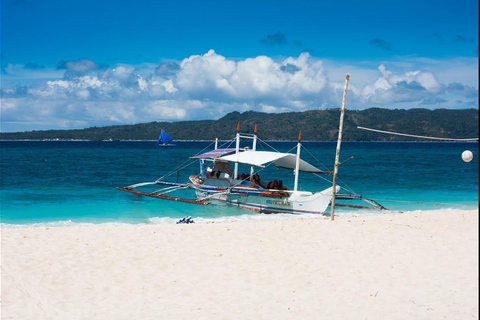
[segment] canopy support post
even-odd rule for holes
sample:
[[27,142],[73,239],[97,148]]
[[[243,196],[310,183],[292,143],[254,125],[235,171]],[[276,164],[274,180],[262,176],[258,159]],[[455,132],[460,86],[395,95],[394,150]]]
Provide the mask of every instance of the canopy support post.
[[[257,126],[255,123],[254,131],[254,135],[252,149],[254,151],[256,151],[257,137]],[[251,166],[250,175],[250,181],[252,181],[254,172],[254,168],[255,167]]]
[[297,150],[296,159],[295,174],[294,191],[295,193],[298,189],[298,185],[299,171],[300,158],[301,146],[301,130],[300,130],[298,138]]
[[238,175],[238,156],[240,144],[240,122],[238,122],[237,125],[236,142],[236,149],[235,153],[237,154],[237,162],[235,162],[234,171],[234,179],[237,179]]

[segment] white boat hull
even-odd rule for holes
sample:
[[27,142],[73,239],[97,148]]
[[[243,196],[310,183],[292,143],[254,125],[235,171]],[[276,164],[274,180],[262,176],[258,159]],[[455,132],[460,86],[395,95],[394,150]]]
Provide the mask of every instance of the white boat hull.
[[208,199],[263,213],[280,213],[303,214],[324,214],[332,200],[332,187],[320,192],[313,193],[309,192],[284,193],[284,192],[255,191],[232,189],[229,193],[227,188],[226,190],[212,189],[204,186],[197,189],[197,198],[202,199],[208,198]]

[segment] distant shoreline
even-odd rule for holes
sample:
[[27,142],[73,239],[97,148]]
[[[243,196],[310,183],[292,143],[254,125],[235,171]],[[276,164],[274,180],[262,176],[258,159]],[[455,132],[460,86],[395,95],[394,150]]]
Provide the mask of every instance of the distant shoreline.
[[[175,141],[180,141],[213,140],[217,138],[228,141],[235,136],[237,124],[240,123],[240,132],[245,133],[253,133],[256,125],[258,129],[258,137],[265,141],[296,141],[300,130],[304,139],[311,141],[337,141],[338,133],[338,109],[327,109],[288,113],[265,113],[249,111],[244,113],[232,112],[217,120],[202,120],[171,122],[155,122],[76,129],[54,129],[17,132],[0,132],[0,140],[55,140],[59,139],[68,140],[109,141],[130,140],[156,140],[162,130],[166,131]],[[416,141],[423,138],[400,137],[358,129],[359,126],[391,132],[406,133],[417,136],[440,137],[447,139],[478,138],[478,109],[422,109],[394,110],[373,108],[357,111],[351,109],[346,113],[343,130],[344,140],[357,141]]]

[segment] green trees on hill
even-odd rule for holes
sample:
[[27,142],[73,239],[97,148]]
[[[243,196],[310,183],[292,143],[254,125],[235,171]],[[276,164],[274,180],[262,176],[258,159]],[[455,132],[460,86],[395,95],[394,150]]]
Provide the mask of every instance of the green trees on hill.
[[[235,112],[230,113],[218,120],[211,120],[172,122],[154,122],[131,125],[126,125],[102,127],[94,127],[77,130],[54,130],[11,133],[0,133],[0,140],[20,140],[24,139],[39,140],[45,139],[124,140],[156,140],[162,128],[177,140],[198,140],[229,139],[233,137],[236,131],[237,122],[241,122],[241,131],[253,133],[254,125],[258,125],[259,136],[264,140],[296,140],[299,130],[302,130],[302,136],[304,140],[325,141],[333,141],[337,139],[339,118],[340,113],[339,109],[330,109],[274,114],[249,111],[243,113]],[[345,141],[398,141],[419,140],[405,137],[382,134],[356,129],[360,126],[383,130],[419,135],[453,138],[467,138],[478,137],[478,109],[451,110],[445,109],[430,110],[426,109],[393,110],[377,108],[373,108],[360,111],[346,110],[343,136]]]

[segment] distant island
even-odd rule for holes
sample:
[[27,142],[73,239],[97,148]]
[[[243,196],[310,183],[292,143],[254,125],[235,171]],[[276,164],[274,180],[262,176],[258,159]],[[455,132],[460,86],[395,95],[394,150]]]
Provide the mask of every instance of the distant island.
[[[253,133],[254,125],[257,124],[259,137],[264,140],[296,140],[299,130],[302,130],[302,136],[305,141],[333,141],[337,140],[340,110],[334,109],[273,114],[249,111],[243,113],[232,112],[217,120],[208,120],[173,122],[154,122],[131,125],[122,125],[70,130],[53,130],[7,133],[0,133],[0,140],[156,140],[162,128],[177,140],[197,140],[230,139],[235,135],[237,122],[241,122],[241,132],[248,132]],[[379,108],[371,108],[366,110],[356,111],[348,110],[345,114],[343,141],[419,141],[419,139],[382,134],[357,129],[358,126],[417,135],[451,138],[478,138],[478,109],[461,109],[457,110],[445,109],[411,109],[407,110],[399,109],[392,110]]]

